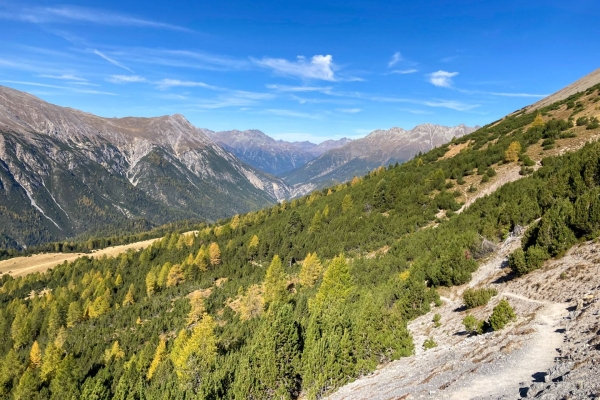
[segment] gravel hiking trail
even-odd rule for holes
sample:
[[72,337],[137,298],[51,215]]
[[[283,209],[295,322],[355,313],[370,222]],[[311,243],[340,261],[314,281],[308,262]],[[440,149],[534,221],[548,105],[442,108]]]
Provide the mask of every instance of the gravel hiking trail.
[[472,383],[453,392],[450,398],[454,400],[493,396],[498,397],[512,392],[523,382],[529,382],[534,374],[549,369],[554,364],[554,360],[558,355],[557,349],[562,345],[564,335],[560,331],[562,319],[567,315],[567,304],[559,303],[542,302],[511,293],[505,292],[499,295],[545,305],[538,311],[532,326],[537,332],[533,334],[525,349],[500,368],[491,373],[472,375]]

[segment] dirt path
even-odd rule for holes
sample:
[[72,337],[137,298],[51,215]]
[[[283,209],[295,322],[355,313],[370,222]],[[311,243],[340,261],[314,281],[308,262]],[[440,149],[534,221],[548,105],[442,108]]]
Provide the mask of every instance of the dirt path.
[[523,296],[505,292],[502,295],[538,304],[545,304],[545,306],[537,312],[533,326],[536,331],[521,352],[516,352],[515,356],[499,368],[495,368],[493,373],[474,374],[471,378],[471,384],[453,392],[450,398],[454,400],[471,399],[479,397],[500,396],[512,392],[523,382],[529,382],[534,374],[545,371],[553,366],[555,358],[558,354],[557,349],[562,345],[564,335],[560,330],[563,317],[567,314],[567,304],[543,302],[527,298]]

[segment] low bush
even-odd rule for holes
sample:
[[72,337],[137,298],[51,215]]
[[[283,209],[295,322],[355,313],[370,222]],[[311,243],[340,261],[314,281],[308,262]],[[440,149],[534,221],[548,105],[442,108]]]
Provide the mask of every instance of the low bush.
[[423,344],[423,348],[426,350],[434,348],[438,346],[436,342],[435,342],[433,338],[428,338]]
[[492,314],[489,319],[489,323],[491,328],[495,331],[501,330],[510,322],[516,319],[516,315],[513,309],[510,305],[507,300],[503,299],[499,303],[493,310]]
[[474,289],[470,288],[465,290],[463,294],[463,301],[466,307],[469,309],[481,306],[487,304],[491,298],[497,294],[497,290],[492,288],[486,288]]

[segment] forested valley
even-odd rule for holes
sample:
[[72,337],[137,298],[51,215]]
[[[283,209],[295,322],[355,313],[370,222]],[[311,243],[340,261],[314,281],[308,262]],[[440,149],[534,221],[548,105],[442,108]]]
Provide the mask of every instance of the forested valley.
[[[547,152],[568,138],[599,130],[597,119],[585,117],[580,112],[599,103],[599,85],[531,113],[524,109],[400,165],[382,167],[352,181],[264,209],[203,226],[197,234],[168,233],[162,240],[139,252],[130,251],[115,258],[81,258],[48,271],[15,278],[3,273],[0,282],[0,360],[0,397],[15,399],[88,399],[297,398],[302,394],[317,399],[384,363],[413,353],[414,347],[406,323],[441,304],[436,287],[465,284],[490,250],[484,243],[500,243],[518,226],[528,226],[522,248],[511,255],[510,266],[518,276],[539,268],[544,260],[560,255],[578,241],[595,237],[600,230],[600,143],[591,143],[572,153],[543,158],[538,170],[527,151],[535,145]],[[503,186],[463,208],[460,189],[466,180],[487,183],[503,164],[519,165],[523,178]],[[465,147],[453,157],[445,157],[452,145]],[[478,191],[478,184],[469,184],[468,192]],[[568,118],[556,118],[558,111]]]

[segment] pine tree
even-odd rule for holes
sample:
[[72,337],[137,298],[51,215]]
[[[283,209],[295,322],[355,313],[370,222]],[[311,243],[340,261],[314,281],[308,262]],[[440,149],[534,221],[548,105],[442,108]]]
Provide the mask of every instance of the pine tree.
[[217,351],[217,340],[214,331],[214,321],[210,315],[205,314],[198,325],[194,329],[189,339],[185,341],[185,344],[174,361],[177,374],[184,386],[191,387],[192,390],[196,391],[203,381],[205,377],[212,369],[216,361]]
[[219,246],[216,242],[212,242],[209,247],[208,253],[209,253],[210,264],[213,266],[216,266],[221,264],[221,253],[219,247]]
[[169,287],[177,286],[185,281],[185,279],[183,271],[180,265],[178,264],[172,266],[170,270],[167,277],[166,286]]
[[166,286],[167,278],[170,271],[173,265],[169,262],[166,262],[162,267],[158,275],[157,280],[157,285],[162,288]]
[[118,274],[115,280],[115,287],[120,288],[123,284],[123,280],[121,274]]
[[157,288],[157,280],[156,275],[154,271],[150,271],[146,276],[145,282],[146,286],[146,290],[148,297],[150,297],[156,292]]
[[151,380],[161,362],[165,359],[166,353],[166,341],[164,337],[161,337],[158,345],[156,349],[154,357],[149,367],[146,377],[147,380]]
[[537,113],[537,114],[531,126],[534,127],[540,127],[545,125],[544,121],[542,117],[541,113]]
[[203,244],[200,248],[198,253],[195,259],[195,263],[198,268],[202,271],[207,271],[208,269],[208,261],[207,259],[208,257],[206,248]]
[[259,239],[257,235],[254,235],[251,239],[248,244],[248,251],[247,249],[249,259],[254,259],[258,254]]
[[47,335],[52,338],[58,331],[63,324],[63,317],[61,311],[57,302],[53,302],[50,308],[47,319],[48,323],[47,324]]
[[121,348],[119,342],[120,341],[114,341],[110,349],[106,349],[104,355],[104,360],[105,364],[108,364],[114,360],[116,360],[121,359],[125,357],[125,353],[124,352]]
[[312,287],[320,277],[322,273],[323,268],[319,259],[318,258],[316,253],[308,253],[302,265],[299,275],[299,280],[301,285],[308,287]]
[[129,288],[128,292],[127,292],[123,302],[123,306],[135,304],[134,295],[135,287],[133,283],[129,286]]
[[348,265],[344,256],[340,255],[333,259],[324,274],[322,283],[315,297],[310,303],[311,310],[317,311],[332,307],[337,304],[345,301],[350,295],[354,289],[353,279]]
[[13,342],[13,348],[18,349],[29,343],[32,337],[33,333],[30,320],[29,319],[29,314],[27,306],[23,304],[17,306],[14,319],[11,328],[11,335]]
[[42,363],[42,353],[40,349],[39,345],[37,341],[34,341],[34,342],[30,351],[29,356],[30,364],[31,368],[36,369],[41,367]]
[[201,319],[205,312],[204,299],[200,291],[196,291],[191,293],[188,297],[190,302],[190,307],[191,307],[187,320],[188,326],[196,323]]
[[271,263],[266,272],[265,280],[263,284],[264,290],[264,300],[267,304],[277,300],[280,300],[284,298],[287,291],[287,283],[280,256],[276,255],[273,258]]
[[230,223],[231,228],[234,230],[235,230],[239,227],[240,223],[240,218],[238,214],[236,214],[232,219]]
[[342,202],[342,213],[346,213],[350,211],[353,207],[353,202],[351,196],[348,194],[346,194]]
[[69,304],[67,315],[67,328],[71,328],[81,321],[83,317],[83,311],[80,305],[79,301],[74,301]]
[[323,221],[322,216],[320,211],[317,211],[314,215],[309,226],[308,232],[311,233],[316,233],[320,232],[322,224]]
[[521,146],[519,142],[515,141],[508,146],[508,148],[505,153],[505,157],[504,158],[506,162],[517,162],[519,159],[519,155],[521,152]]
[[64,350],[52,342],[46,346],[44,353],[43,361],[41,366],[40,375],[44,382],[49,382],[53,377],[61,361],[64,354]]

